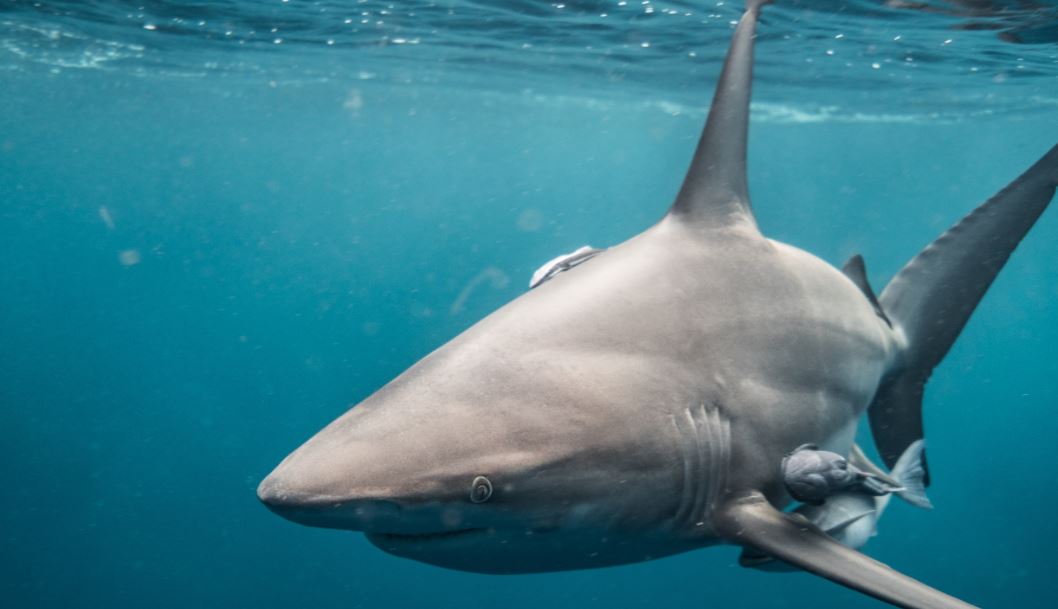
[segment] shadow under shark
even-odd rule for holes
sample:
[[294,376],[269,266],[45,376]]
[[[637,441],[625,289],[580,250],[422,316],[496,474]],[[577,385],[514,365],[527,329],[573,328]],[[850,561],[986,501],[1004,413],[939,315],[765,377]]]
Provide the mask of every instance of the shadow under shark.
[[389,553],[449,568],[486,573],[522,573],[589,568],[643,561],[720,543],[745,546],[899,606],[918,609],[971,607],[840,544],[810,523],[780,510],[790,502],[779,470],[783,456],[804,443],[847,455],[860,417],[867,411],[879,451],[888,466],[912,443],[922,438],[921,401],[924,384],[1017,244],[1047,206],[1058,183],[1058,147],[921,252],[875,298],[857,256],[841,272],[805,251],[763,237],[751,212],[745,166],[754,34],[762,1],[750,0],[731,43],[703,134],[680,192],[667,215],[656,226],[553,277],[474,325],[326,427],[285,459],[259,486],[258,496],[269,508],[288,519],[313,526],[364,531],[372,543]]

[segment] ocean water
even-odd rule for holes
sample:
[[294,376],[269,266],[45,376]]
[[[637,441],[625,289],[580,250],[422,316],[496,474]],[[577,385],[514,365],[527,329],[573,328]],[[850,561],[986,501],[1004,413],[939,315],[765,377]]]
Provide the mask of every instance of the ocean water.
[[[523,291],[537,265],[576,246],[617,244],[659,219],[673,198],[693,150],[739,2],[328,2],[205,0],[194,2],[4,2],[0,2],[0,551],[0,605],[5,607],[506,608],[567,607],[879,607],[883,604],[806,574],[768,574],[740,569],[735,548],[718,547],[625,567],[544,575],[486,576],[448,571],[384,555],[357,534],[296,526],[269,513],[255,498],[255,485],[298,443],[434,348]],[[862,252],[876,288],[945,228],[1026,168],[1058,140],[1058,7],[1052,2],[778,2],[761,19],[749,182],[763,231],[834,263]],[[1058,416],[1058,211],[1050,210],[1017,251],[928,387],[926,415],[936,510],[926,513],[894,502],[865,551],[913,576],[982,607],[1050,608],[1058,605],[1054,553]]]

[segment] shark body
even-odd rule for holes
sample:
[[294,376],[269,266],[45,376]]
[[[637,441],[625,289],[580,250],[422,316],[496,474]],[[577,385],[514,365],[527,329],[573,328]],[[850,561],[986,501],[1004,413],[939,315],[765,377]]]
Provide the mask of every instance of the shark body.
[[762,236],[750,208],[745,165],[754,33],[762,2],[751,0],[735,32],[704,132],[679,195],[666,217],[647,231],[558,272],[435,351],[294,450],[261,484],[257,494],[270,509],[302,524],[363,531],[376,546],[393,554],[449,568],[486,573],[523,573],[599,567],[642,561],[722,543],[741,545],[905,608],[944,609],[971,607],[836,542],[818,527],[780,511],[791,502],[782,482],[780,462],[796,446],[807,444],[848,455],[857,423],[867,412],[880,453],[889,467],[908,446],[921,438],[921,389],[1011,252],[1052,198],[1058,181],[1058,148],[915,257],[877,297],[869,286],[859,256],[839,270],[807,252]]

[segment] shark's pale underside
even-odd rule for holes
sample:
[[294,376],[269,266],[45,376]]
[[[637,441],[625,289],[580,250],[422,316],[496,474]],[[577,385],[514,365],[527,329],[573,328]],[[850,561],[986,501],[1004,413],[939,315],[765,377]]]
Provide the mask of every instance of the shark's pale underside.
[[783,456],[804,443],[848,455],[858,420],[867,412],[879,453],[890,468],[908,445],[923,437],[921,410],[923,388],[1007,258],[1048,204],[1058,184],[1058,147],[923,250],[875,298],[858,256],[840,271],[808,253],[761,235],[751,210],[745,166],[754,38],[761,0],[751,0],[734,34],[706,125],[685,180],[668,214],[652,228],[550,278],[463,332],[322,430],[285,459],[257,489],[261,500],[280,515],[303,524],[363,531],[375,545],[389,553],[455,569],[496,574],[588,568],[642,561],[721,543],[745,546],[898,606],[919,609],[971,607],[835,541],[806,520],[781,511],[789,502],[779,470]]

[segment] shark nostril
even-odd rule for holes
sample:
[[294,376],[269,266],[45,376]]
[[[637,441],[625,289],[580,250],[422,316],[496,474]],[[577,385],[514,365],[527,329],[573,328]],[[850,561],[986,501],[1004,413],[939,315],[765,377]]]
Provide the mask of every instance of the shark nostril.
[[484,476],[478,476],[474,478],[471,486],[470,497],[471,502],[476,503],[483,503],[487,501],[491,498],[493,491],[492,485],[488,478]]

